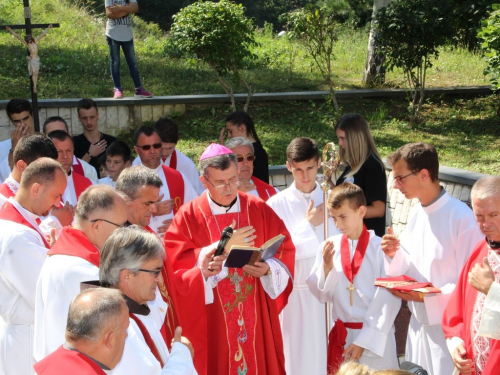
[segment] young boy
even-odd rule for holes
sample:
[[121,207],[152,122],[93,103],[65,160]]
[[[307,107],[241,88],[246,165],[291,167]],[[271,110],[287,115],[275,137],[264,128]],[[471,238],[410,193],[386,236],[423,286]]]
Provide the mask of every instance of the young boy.
[[123,170],[131,165],[131,150],[127,144],[123,141],[117,140],[110,145],[106,151],[106,168],[109,176],[99,179],[99,184],[106,184],[115,187],[117,179]]
[[344,359],[356,360],[374,369],[398,368],[393,323],[401,304],[399,300],[386,290],[374,286],[374,279],[385,276],[383,254],[381,250],[381,238],[376,236],[372,230],[368,231],[362,222],[366,212],[366,202],[362,189],[352,183],[343,183],[332,190],[328,199],[328,210],[341,234],[331,237],[320,245],[315,264],[307,281],[310,290],[321,302],[331,302],[331,309],[334,326],[330,334],[328,349],[328,370],[335,372]]

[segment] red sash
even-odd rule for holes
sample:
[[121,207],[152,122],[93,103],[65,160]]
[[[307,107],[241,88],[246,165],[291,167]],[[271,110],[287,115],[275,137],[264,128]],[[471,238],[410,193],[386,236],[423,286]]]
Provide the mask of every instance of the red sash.
[[180,208],[184,203],[184,181],[181,173],[174,169],[163,165],[162,166],[169,191],[170,199],[174,199],[174,206],[173,210],[174,216]]
[[129,313],[130,318],[134,320],[137,324],[147,344],[155,358],[156,358],[161,365],[162,369],[163,368],[165,364],[162,359],[158,349],[151,336],[147,329],[139,318],[132,313]]
[[18,223],[26,226],[36,231],[40,236],[46,248],[50,250],[50,246],[47,241],[37,228],[36,228],[28,221],[24,217],[17,209],[13,204],[7,201],[0,210],[0,219],[2,219]]
[[329,340],[327,354],[327,369],[328,374],[332,374],[336,373],[338,369],[344,360],[343,356],[345,343],[346,343],[347,332],[346,328],[355,329],[362,329],[363,323],[359,322],[359,323],[344,322],[338,319],[329,334]]
[[87,178],[77,173],[73,173],[72,175],[73,179],[73,182],[77,199],[78,200],[80,196],[88,187],[92,185],[92,182]]
[[177,159],[176,150],[174,149],[173,153],[171,155],[170,163],[169,167],[173,169],[177,170]]
[[100,254],[98,250],[88,239],[81,230],[76,229],[69,227],[64,227],[58,239],[53,247],[46,255],[64,255],[80,257],[97,267],[99,267],[99,262]]
[[271,197],[277,193],[275,188],[261,180],[255,177],[252,177],[252,181],[253,181],[257,191],[260,198],[266,201]]
[[6,183],[2,183],[1,185],[0,183],[0,194],[7,198],[13,197],[15,196],[14,192],[10,189]]
[[81,163],[77,157],[76,159],[76,164],[73,164],[72,166],[72,170],[82,176],[85,176],[83,167]]
[[349,246],[347,236],[344,234],[341,239],[341,258],[342,268],[345,275],[351,284],[355,283],[354,282],[354,278],[358,272],[364,257],[369,241],[370,236],[365,225],[363,223],[363,229],[360,237],[351,264],[350,259]]
[[94,361],[82,353],[72,350],[65,349],[64,347],[60,346],[57,350],[34,365],[33,367],[38,375],[66,375],[70,373],[81,375],[107,375],[102,368]]

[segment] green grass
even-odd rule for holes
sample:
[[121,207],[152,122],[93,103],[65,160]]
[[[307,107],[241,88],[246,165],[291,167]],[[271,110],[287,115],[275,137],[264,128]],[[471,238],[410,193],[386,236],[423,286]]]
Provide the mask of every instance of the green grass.
[[[61,28],[52,30],[39,44],[41,67],[39,78],[39,98],[106,97],[112,96],[112,83],[109,71],[108,48],[105,39],[105,19],[103,15],[91,15],[86,10],[69,5],[63,0],[32,0],[32,23],[60,22]],[[167,95],[224,93],[208,66],[193,58],[180,57],[166,35],[154,24],[149,24],[135,16],[134,23],[135,46],[143,85],[158,96]],[[255,48],[256,60],[247,63],[243,73],[255,91],[264,92],[323,90],[327,89],[314,63],[302,46],[285,38],[279,38],[268,28],[255,31],[260,46]],[[462,86],[488,84],[487,79],[482,73],[485,64],[480,55],[459,49],[443,48],[435,65],[428,73],[427,86]],[[342,89],[361,87],[368,37],[368,29],[360,30],[344,30],[335,48],[336,64],[334,71],[337,88]],[[29,83],[25,48],[5,31],[0,31],[0,99],[29,96]],[[0,5],[0,24],[23,23],[22,2],[17,0],[1,0]],[[406,87],[400,70],[387,74],[387,87]],[[124,59],[122,63],[122,85],[125,89],[125,95],[131,95],[133,86]],[[244,92],[243,88],[236,86],[236,92]],[[35,37],[41,31],[35,30]]]

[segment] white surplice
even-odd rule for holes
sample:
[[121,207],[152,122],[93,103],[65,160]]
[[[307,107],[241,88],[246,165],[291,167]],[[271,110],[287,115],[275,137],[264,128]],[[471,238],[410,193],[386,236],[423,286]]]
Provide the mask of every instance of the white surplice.
[[[296,249],[293,289],[289,297],[287,305],[280,315],[280,320],[283,338],[286,374],[297,375],[308,373],[322,375],[327,373],[326,358],[326,339],[325,304],[318,301],[308,288],[306,280],[310,273],[315,262],[318,247],[324,236],[324,224],[314,227],[306,218],[306,212],[309,202],[301,191],[293,185],[270,198],[267,203],[285,223]],[[323,203],[323,192],[317,182],[315,189],[306,196],[314,201],[314,207]],[[331,217],[328,225],[329,237],[339,233]]]
[[500,284],[496,281],[492,283],[492,284],[485,299],[482,312],[481,321],[478,332],[479,335],[497,340],[500,340]]
[[166,363],[162,370],[161,365],[153,355],[142,334],[137,324],[134,320],[130,319],[130,324],[128,328],[128,337],[126,338],[124,352],[121,360],[117,366],[109,373],[113,375],[127,375],[131,374],[148,375],[187,375],[196,374],[192,358],[188,348],[184,344],[178,343],[174,344],[170,353],[160,332],[168,307],[168,306],[163,300],[157,288],[156,296],[155,300],[147,303],[150,310],[149,315],[145,315],[135,314],[144,325],[155,344],[162,359]]
[[484,238],[479,229],[472,211],[467,205],[445,193],[438,199],[427,207],[418,204],[412,208],[406,228],[400,235],[400,248],[392,260],[384,256],[387,275],[394,276],[407,275],[421,282],[429,282],[441,289],[442,293],[424,297],[424,303],[408,301],[408,306],[412,314],[410,321],[406,346],[406,360],[418,364],[428,371],[429,375],[451,374],[455,368],[447,347],[441,324],[443,313],[450,296],[454,289],[463,266],[475,245]]
[[[343,271],[342,267],[340,247],[342,235],[338,235],[328,239],[333,241],[335,253],[333,260],[334,265],[325,281],[322,252],[324,243],[321,243],[317,249],[316,261],[307,282],[310,289],[320,301],[331,302],[332,318],[334,322],[339,319],[345,322],[363,322],[363,329],[354,329],[346,328],[347,334],[345,349],[352,343],[365,349],[364,350],[359,362],[377,370],[398,368],[397,356],[393,324],[401,306],[401,301],[385,289],[374,287],[375,278],[385,277],[383,254],[381,248],[381,239],[370,229],[370,240],[364,257],[358,272],[353,281],[353,306],[350,305],[349,281]],[[348,240],[350,256],[350,261],[352,261],[358,240]]]
[[110,186],[114,188],[116,187],[116,181],[114,181],[108,176],[105,177],[100,179],[99,178],[98,183],[99,185],[103,185],[102,184]]
[[[155,169],[153,171],[158,174],[163,184],[160,190],[160,197],[163,193],[162,201],[170,199],[170,194],[165,175],[161,162],[160,165]],[[196,192],[191,184],[184,174],[181,173],[184,183],[184,204],[194,199],[198,196]],[[152,229],[157,233],[158,227],[163,226],[163,221],[170,219],[173,219],[173,210],[171,213],[159,216],[152,216],[149,226]]]
[[99,269],[85,259],[75,256],[57,254],[48,257],[41,270],[36,287],[34,342],[35,346],[34,353],[35,361],[39,361],[54,351],[65,342],[65,334],[67,318],[70,303],[80,292],[80,282],[99,279]]
[[[177,166],[175,169],[183,174],[187,178],[199,196],[205,189],[201,183],[199,177],[199,173],[197,168],[193,161],[187,156],[181,152],[177,148],[175,150],[177,157]],[[166,166],[170,167],[171,158],[171,154],[164,162],[161,158],[161,163]],[[141,165],[141,159],[139,156],[133,161],[132,165]]]
[[[1,233],[0,238],[0,314],[4,323],[3,331],[0,337],[0,373],[11,375],[18,375],[34,374],[33,366],[34,362],[33,353],[33,336],[35,308],[35,292],[37,280],[46,257],[47,250],[41,237],[42,233],[21,224],[6,220],[0,220]],[[37,228],[36,222],[37,216],[26,210],[11,198],[9,200],[33,227]]]

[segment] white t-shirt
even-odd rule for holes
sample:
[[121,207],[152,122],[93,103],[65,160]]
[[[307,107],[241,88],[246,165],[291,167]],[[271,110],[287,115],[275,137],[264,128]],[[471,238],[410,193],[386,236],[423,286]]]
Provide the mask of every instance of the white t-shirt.
[[[126,42],[132,40],[133,36],[132,27],[132,18],[131,14],[127,14],[126,16],[121,18],[113,19],[108,18],[106,25],[106,36],[114,40],[121,42]],[[118,5],[127,5],[127,3],[135,3],[138,1],[134,0],[130,0],[126,3],[126,0],[105,0],[105,7],[112,7],[114,2]]]

